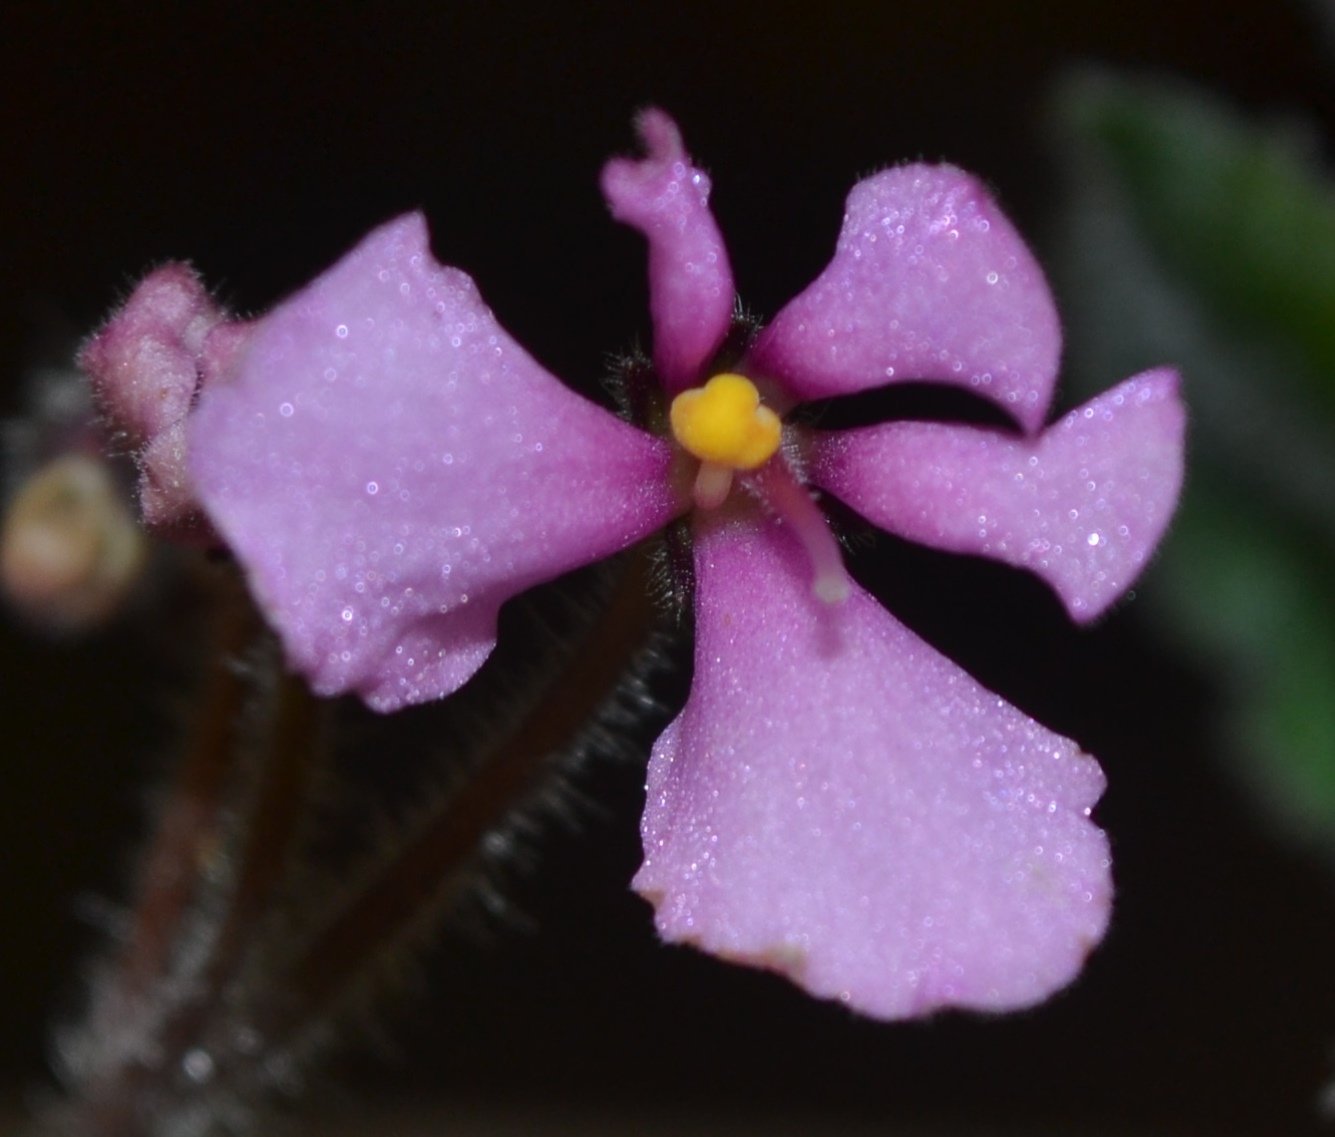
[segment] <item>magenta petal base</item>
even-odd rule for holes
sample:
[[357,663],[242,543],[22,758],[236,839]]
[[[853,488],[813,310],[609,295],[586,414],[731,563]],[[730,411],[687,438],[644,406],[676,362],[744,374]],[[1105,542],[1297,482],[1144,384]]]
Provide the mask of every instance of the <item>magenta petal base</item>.
[[1088,818],[1105,782],[1095,761],[985,689],[899,624],[860,588],[842,606],[814,605],[808,591],[809,569],[791,537],[772,522],[745,518],[697,529],[698,608],[694,682],[688,705],[653,749],[643,827],[645,861],[633,885],[655,905],[660,934],[729,959],[779,971],[813,994],[840,1000],[866,1014],[893,1020],[948,1006],[1000,1011],[1034,1004],[1071,980],[1104,932],[1112,902],[1107,838]]

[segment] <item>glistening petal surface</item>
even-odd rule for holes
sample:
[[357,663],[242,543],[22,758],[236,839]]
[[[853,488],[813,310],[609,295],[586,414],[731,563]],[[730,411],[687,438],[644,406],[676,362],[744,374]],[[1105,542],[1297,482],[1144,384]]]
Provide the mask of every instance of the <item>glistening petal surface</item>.
[[823,273],[764,329],[743,369],[779,380],[791,396],[806,400],[856,392],[904,380],[935,380],[968,387],[1004,406],[1027,431],[1041,427],[1051,400],[1061,346],[1060,325],[1045,277],[1021,238],[978,180],[955,167],[913,164],[890,169],[860,182],[850,193],[834,257]]
[[987,556],[1033,571],[1053,587],[1075,620],[1094,619],[1131,586],[1155,549],[1174,511],[1183,477],[1185,416],[1175,371],[1160,369],[1137,375],[1063,417],[1035,439],[1024,439],[986,428],[904,421],[818,436],[813,479],[882,528],[938,548]]
[[710,181],[705,173],[691,165],[675,122],[662,111],[651,107],[639,116],[638,127],[647,154],[643,159],[615,159],[605,164],[601,186],[614,218],[638,229],[648,239],[650,302],[654,333],[653,356],[658,375],[671,392],[703,382],[702,370],[721,343],[729,328],[734,302],[734,283],[725,244],[708,204]]
[[842,605],[821,605],[809,596],[809,568],[787,532],[771,521],[743,518],[698,532],[695,672],[689,703],[653,748],[642,831],[646,856],[634,887],[655,905],[660,934],[727,958],[779,971],[813,994],[842,1000],[863,1013],[894,1020],[949,1006],[1000,1010],[1033,1004],[1071,980],[1106,927],[1111,893],[1107,840],[1086,816],[1105,784],[1097,763],[978,684],[895,621],[860,588]]
[[433,261],[423,218],[413,214],[378,229],[321,277],[257,324],[231,379],[207,390],[191,423],[191,461],[198,497],[246,569],[268,619],[279,630],[290,659],[325,694],[354,690],[380,711],[440,696],[462,685],[492,649],[499,604],[530,584],[607,555],[661,526],[677,510],[668,488],[669,448],[567,390],[520,349],[500,327],[466,275]]

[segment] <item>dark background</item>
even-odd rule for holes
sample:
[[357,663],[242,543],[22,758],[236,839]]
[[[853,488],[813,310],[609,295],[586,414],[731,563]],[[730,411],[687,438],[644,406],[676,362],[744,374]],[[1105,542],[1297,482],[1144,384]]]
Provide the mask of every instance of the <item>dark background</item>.
[[[632,149],[631,114],[650,101],[671,110],[715,184],[714,203],[747,304],[771,313],[824,265],[854,178],[900,158],[950,159],[987,177],[1020,227],[1042,245],[1060,187],[1042,121],[1052,79],[1070,65],[1094,61],[1193,79],[1259,111],[1306,112],[1328,133],[1335,117],[1330,53],[1323,55],[1317,9],[1230,0],[962,3],[567,5],[542,15],[511,5],[196,7],[186,16],[149,6],[16,5],[0,16],[0,72],[5,86],[0,183],[0,356],[5,410],[19,407],[22,374],[91,326],[144,267],[187,256],[242,310],[259,310],[321,269],[374,223],[411,206],[427,209],[439,258],[469,270],[506,327],[551,370],[590,390],[610,351],[648,332],[640,241],[608,221],[595,181],[607,155]],[[543,1103],[611,1101],[645,1117],[685,1108],[724,1116],[819,1115],[812,1132],[862,1120],[891,1130],[920,1119],[975,1130],[1297,1134],[1313,1126],[1335,1032],[1330,867],[1277,833],[1210,753],[1211,685],[1190,661],[1160,649],[1140,605],[1125,605],[1092,632],[1071,631],[1054,600],[1022,575],[884,542],[858,564],[895,613],[1003,695],[1100,756],[1112,785],[1098,816],[1114,838],[1121,901],[1111,934],[1075,989],[1028,1015],[884,1026],[855,1020],[774,980],[653,944],[647,909],[624,889],[636,859],[636,770],[609,770],[597,782],[608,818],[552,840],[546,866],[517,895],[537,927],[429,961],[430,986],[398,1031],[402,1061],[349,1060],[343,1069],[374,1097],[415,1092]],[[115,629],[84,644],[53,644],[10,623],[0,628],[7,774],[0,804],[2,1071],[16,1085],[41,1080],[44,1022],[69,994],[88,944],[85,898],[122,893],[147,781],[165,754],[173,678],[163,630]]]

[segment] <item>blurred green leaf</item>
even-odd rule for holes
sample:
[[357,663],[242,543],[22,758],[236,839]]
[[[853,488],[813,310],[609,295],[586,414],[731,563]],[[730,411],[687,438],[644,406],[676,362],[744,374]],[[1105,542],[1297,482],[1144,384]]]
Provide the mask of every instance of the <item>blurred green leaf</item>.
[[1100,389],[1126,374],[1167,361],[1182,367],[1191,417],[1188,493],[1150,590],[1166,623],[1216,676],[1225,700],[1220,740],[1286,822],[1335,842],[1335,456],[1335,187],[1313,162],[1298,126],[1252,123],[1198,92],[1173,84],[1080,74],[1060,85],[1055,102],[1056,136],[1071,186],[1054,264],[1067,308],[1069,371],[1080,390]]
[[1170,556],[1165,556],[1156,585],[1173,611],[1174,623],[1215,671],[1225,700],[1222,726],[1233,751],[1245,760],[1244,771],[1285,822],[1310,835],[1332,836],[1331,823],[1335,816],[1335,598],[1331,594],[1329,565],[1300,539],[1267,522],[1253,508],[1238,509],[1236,498],[1220,492],[1227,479],[1200,478],[1192,489],[1179,519]]
[[1215,312],[1259,334],[1283,337],[1305,355],[1324,397],[1335,407],[1335,189],[1315,169],[1308,137],[1295,123],[1254,124],[1242,121],[1198,95],[1180,89],[1087,81],[1077,86],[1067,104],[1068,124],[1099,152],[1120,183],[1135,222],[1166,267],[1188,281]]

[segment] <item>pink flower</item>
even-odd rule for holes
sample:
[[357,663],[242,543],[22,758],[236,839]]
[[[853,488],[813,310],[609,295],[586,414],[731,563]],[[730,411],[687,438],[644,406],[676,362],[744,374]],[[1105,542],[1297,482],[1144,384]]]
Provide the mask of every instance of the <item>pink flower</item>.
[[[462,272],[435,263],[419,215],[384,225],[321,277],[252,326],[226,381],[211,383],[187,422],[194,493],[242,563],[292,662],[325,694],[354,690],[383,712],[455,691],[493,648],[499,605],[528,586],[626,547],[686,513],[694,540],[696,649],[691,697],[652,750],[637,890],[653,903],[662,936],[783,973],[809,991],[891,1019],[950,1005],[995,1010],[1031,1005],[1071,980],[1106,928],[1111,895],[1108,843],[1088,817],[1105,783],[1096,762],[978,684],[907,630],[850,579],[807,483],[834,495],[881,527],[943,549],[987,555],[1042,575],[1078,621],[1094,618],[1131,584],[1163,532],[1180,488],[1184,416],[1172,371],[1147,371],[1045,428],[1061,341],[1052,299],[1033,257],[980,184],[951,166],[901,165],[855,186],[832,263],[753,340],[725,379],[700,393],[733,320],[734,291],[726,249],[708,207],[709,180],[689,163],[672,120],[653,110],[639,120],[648,157],[610,162],[601,184],[614,214],[648,238],[655,368],[674,404],[672,437],[650,435],[570,392],[508,337]],[[779,422],[794,404],[909,379],[959,384],[1001,404],[1023,432],[905,421],[831,434]]]

